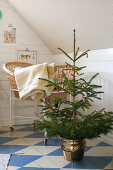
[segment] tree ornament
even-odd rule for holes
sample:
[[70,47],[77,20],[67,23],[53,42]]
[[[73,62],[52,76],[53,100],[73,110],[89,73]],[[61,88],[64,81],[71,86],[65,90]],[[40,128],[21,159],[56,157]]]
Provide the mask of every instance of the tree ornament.
[[55,105],[53,103],[53,109],[55,109]]
[[82,101],[83,99],[84,103],[87,98],[86,96],[83,96]]
[[35,129],[38,129],[38,127],[35,127]]
[[66,64],[66,69],[70,69],[71,68],[67,65]]
[[77,72],[76,71],[75,76],[78,76],[79,74],[79,72]]
[[2,17],[2,11],[0,9],[0,20]]

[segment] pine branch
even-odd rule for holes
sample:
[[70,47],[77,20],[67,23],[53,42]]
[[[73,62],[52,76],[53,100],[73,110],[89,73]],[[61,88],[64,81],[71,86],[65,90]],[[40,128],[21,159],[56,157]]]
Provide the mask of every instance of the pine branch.
[[73,60],[65,51],[58,47],[59,50],[64,53],[67,57],[73,61]]
[[80,48],[78,47],[76,51],[76,56],[77,56]]
[[[93,84],[91,84],[90,87],[93,88],[102,88],[102,86]],[[104,93],[104,92],[103,91],[103,93]]]
[[76,67],[76,70],[79,71],[87,67],[85,66],[81,67]]
[[[85,68],[86,68],[86,66],[80,67],[75,66],[75,71],[79,71]],[[71,68],[67,70],[74,70],[73,66],[67,62],[65,62],[66,65],[70,67]],[[66,70],[68,69],[64,69],[62,70]]]
[[92,80],[96,78],[98,74],[99,76],[99,73],[98,73],[96,73],[90,80],[88,83],[89,84],[91,84]]
[[[56,87],[57,85],[58,89],[59,89],[65,92],[66,93],[73,95],[72,94],[72,93],[65,88],[64,88],[53,82],[49,80],[42,78],[38,78],[40,79],[48,82],[49,83],[51,84],[44,85],[47,87],[52,86]],[[63,82],[59,83],[59,84],[63,84],[61,83]]]
[[[64,63],[71,68],[72,68],[72,65],[67,62]],[[66,70],[67,70],[67,69],[66,68]]]
[[82,53],[79,57],[76,58],[76,61],[85,55],[86,55],[88,51],[89,51],[91,50],[86,50],[86,51]]
[[74,62],[76,58],[76,57],[75,44],[76,41],[75,36],[75,28],[73,32],[74,32]]
[[[75,28],[74,30],[74,55],[73,59],[74,57],[73,64],[73,76],[74,74],[73,79],[74,83],[73,86],[74,90],[75,88],[75,80],[76,82],[75,78],[75,74],[76,70],[75,71],[76,66],[75,65],[76,57],[75,44],[75,40],[76,42],[75,37]],[[72,117],[74,123],[75,119],[76,113],[74,109],[73,112],[73,119]],[[75,92],[73,90],[73,103],[75,100]]]

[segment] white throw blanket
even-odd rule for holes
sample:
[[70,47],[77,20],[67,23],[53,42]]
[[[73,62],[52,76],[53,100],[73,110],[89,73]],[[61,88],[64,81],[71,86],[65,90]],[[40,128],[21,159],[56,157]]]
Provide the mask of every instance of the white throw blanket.
[[40,79],[41,78],[45,79],[50,80],[52,81],[54,76],[54,64],[50,64],[50,65],[46,63],[42,63],[44,64],[40,64],[27,67],[23,68],[15,68],[15,69],[14,73],[17,86],[19,93],[20,99],[26,99],[28,97],[32,97],[36,103],[40,103],[38,102],[43,98],[45,98],[51,95],[53,89],[52,85],[51,87],[45,87],[46,84],[48,84],[48,82],[44,80]]
[[0,170],[6,170],[9,162],[10,156],[10,154],[0,154]]

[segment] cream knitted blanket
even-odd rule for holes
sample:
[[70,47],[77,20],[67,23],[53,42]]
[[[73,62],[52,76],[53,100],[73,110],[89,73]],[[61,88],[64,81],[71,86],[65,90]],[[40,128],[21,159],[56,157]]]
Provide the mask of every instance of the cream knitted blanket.
[[48,84],[48,82],[39,78],[42,78],[47,79],[52,81],[54,76],[54,64],[47,65],[49,64],[45,63],[42,63],[44,64],[40,64],[27,67],[23,68],[15,68],[15,69],[14,73],[17,86],[19,93],[20,99],[25,99],[30,96],[37,103],[39,103],[42,98],[46,98],[46,97],[50,96],[53,90],[53,87],[45,87],[46,84]]

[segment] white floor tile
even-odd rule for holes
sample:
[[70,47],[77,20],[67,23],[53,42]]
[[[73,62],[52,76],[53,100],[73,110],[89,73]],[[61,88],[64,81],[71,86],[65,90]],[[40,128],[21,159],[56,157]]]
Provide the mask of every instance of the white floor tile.
[[45,156],[42,157],[42,158],[35,160],[35,164],[36,162],[40,167],[45,168],[57,168],[59,166],[57,165],[47,157]]
[[42,155],[46,155],[54,151],[60,147],[58,146],[33,146],[38,152],[39,150]]
[[101,146],[96,146],[92,148],[85,153],[85,156],[113,156],[113,147],[111,146],[103,147],[105,146],[99,147]]
[[0,131],[10,131],[10,127],[6,126],[2,126],[4,127],[0,127]]
[[65,160],[63,156],[48,156],[47,158],[52,162],[55,164],[56,164],[57,168],[62,168],[71,162],[68,162],[70,161]]
[[21,129],[26,127],[24,126],[13,126],[14,130],[18,130]]
[[32,162],[24,166],[25,167],[30,167],[41,168],[35,161]]
[[88,140],[87,138],[86,142],[86,146],[95,146],[101,142],[101,140],[100,139]]
[[21,167],[13,166],[8,166],[7,170],[16,170],[20,168]]
[[31,147],[28,147],[17,152],[16,153],[24,152],[25,155],[42,155],[42,153],[38,150],[36,150],[33,146],[29,146]]
[[15,132],[10,132],[2,134],[0,134],[0,137],[23,137],[28,135],[33,134],[33,132],[19,131],[13,131]]
[[1,145],[13,145],[15,144],[11,141],[9,142],[4,143]]

